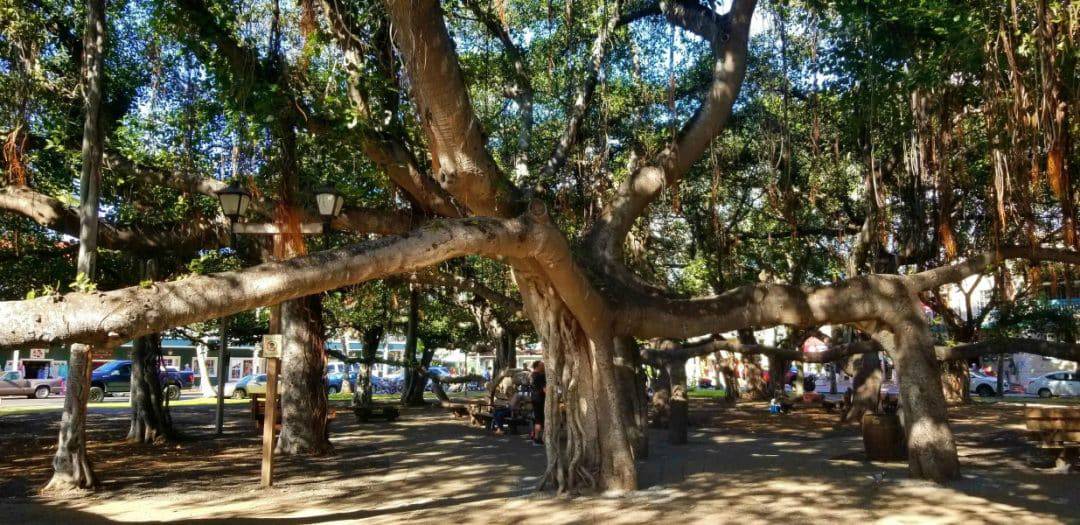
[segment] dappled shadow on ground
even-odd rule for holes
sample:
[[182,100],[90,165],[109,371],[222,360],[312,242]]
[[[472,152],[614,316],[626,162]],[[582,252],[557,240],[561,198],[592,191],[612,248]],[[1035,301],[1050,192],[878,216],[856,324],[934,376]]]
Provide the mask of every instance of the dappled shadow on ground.
[[906,479],[906,463],[873,463],[862,461],[860,437],[855,426],[835,427],[836,415],[805,409],[788,416],[769,416],[762,403],[747,403],[731,409],[696,405],[696,425],[686,446],[667,446],[664,431],[652,431],[650,457],[638,465],[642,490],[616,497],[561,498],[531,492],[544,465],[543,449],[529,445],[523,436],[495,436],[451,418],[442,409],[408,409],[400,422],[359,424],[344,415],[333,423],[335,454],[316,458],[281,458],[275,488],[259,490],[259,440],[243,406],[230,406],[225,437],[212,435],[212,407],[174,408],[176,424],[190,439],[170,446],[134,446],[123,444],[127,411],[94,411],[91,415],[91,455],[105,486],[93,495],[40,496],[35,493],[47,481],[59,413],[0,417],[0,516],[15,523],[58,522],[73,523],[144,522],[313,523],[366,520],[381,522],[518,522],[571,523],[586,521],[633,523],[651,520],[764,522],[820,520],[975,521],[1037,523],[1076,520],[1080,477],[1045,473],[1026,467],[1020,407],[973,406],[953,410],[965,477],[946,488]]

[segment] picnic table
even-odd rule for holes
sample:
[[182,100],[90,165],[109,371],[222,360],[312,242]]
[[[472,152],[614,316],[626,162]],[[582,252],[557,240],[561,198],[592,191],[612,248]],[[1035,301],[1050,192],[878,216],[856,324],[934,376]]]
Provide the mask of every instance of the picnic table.
[[1067,470],[1075,463],[1080,455],[1080,406],[1065,406],[1041,404],[1026,404],[1025,409],[1025,418],[1029,437],[1038,448],[1051,453],[1054,457],[1056,470]]

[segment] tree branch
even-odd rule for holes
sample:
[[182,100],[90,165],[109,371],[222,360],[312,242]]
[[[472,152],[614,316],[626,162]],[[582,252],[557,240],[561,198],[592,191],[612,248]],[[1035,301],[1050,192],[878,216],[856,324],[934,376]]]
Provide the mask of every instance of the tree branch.
[[567,118],[565,130],[541,170],[541,178],[549,178],[562,168],[570,151],[579,139],[581,125],[591,103],[607,52],[611,36],[620,23],[630,23],[620,16],[622,5],[621,0],[617,0],[612,8],[613,12],[598,32],[593,42],[590,52],[590,67],[585,77],[581,82],[575,95],[573,104],[567,113]]
[[190,277],[177,281],[155,283],[148,287],[131,287],[108,292],[76,293],[22,301],[0,302],[0,317],[6,321],[0,332],[0,348],[78,341],[93,344],[125,341],[138,336],[233,314],[345,286],[417,270],[452,258],[473,254],[491,257],[510,256],[530,259],[546,257],[543,227],[526,218],[506,219],[469,218],[437,221],[401,237],[388,237],[279,262],[266,263],[242,270]]
[[[227,246],[228,234],[223,224],[204,218],[186,222],[173,231],[144,228],[121,228],[99,219],[99,244],[105,248],[145,254],[163,252],[189,254],[205,248]],[[51,230],[72,237],[78,237],[80,226],[77,211],[58,200],[25,187],[11,185],[0,187],[0,209],[22,215]]]
[[519,191],[500,170],[487,150],[479,122],[469,99],[452,41],[448,33],[440,6],[436,0],[386,0],[387,8],[394,26],[394,40],[403,57],[421,122],[427,133],[436,178],[443,188],[475,214],[507,218],[517,214],[521,208]]
[[[702,155],[714,137],[722,130],[728,119],[745,75],[750,23],[757,0],[735,0],[722,25],[712,12],[697,12],[685,4],[662,3],[661,7],[674,23],[694,27],[710,36],[716,58],[713,70],[713,80],[699,109],[680,131],[673,144],[660,153],[656,163],[638,169],[620,186],[588,236],[595,258],[604,263],[614,263],[618,258],[623,242],[633,223],[666,187],[677,183]],[[717,29],[725,25],[728,30],[722,33]]]

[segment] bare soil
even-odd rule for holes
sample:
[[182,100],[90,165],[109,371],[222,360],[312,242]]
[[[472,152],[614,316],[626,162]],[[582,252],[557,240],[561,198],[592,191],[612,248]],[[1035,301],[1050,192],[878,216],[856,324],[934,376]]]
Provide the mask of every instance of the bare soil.
[[435,408],[405,409],[401,421],[359,424],[345,411],[331,424],[335,454],[316,458],[280,458],[273,489],[258,489],[260,442],[245,406],[228,406],[226,434],[214,436],[212,406],[173,408],[174,420],[187,439],[171,445],[147,446],[125,444],[128,410],[93,408],[89,418],[90,454],[103,485],[96,493],[39,495],[49,477],[60,413],[54,412],[0,416],[0,522],[7,523],[296,523],[369,522],[392,523],[583,523],[702,522],[783,523],[879,521],[893,523],[1080,523],[1080,474],[1054,474],[1028,466],[1026,459],[1033,449],[1025,440],[1020,405],[973,405],[951,409],[952,423],[959,439],[964,478],[945,487],[906,478],[906,463],[864,462],[861,439],[855,426],[836,427],[837,415],[807,408],[786,416],[769,416],[764,403],[745,403],[729,409],[711,400],[694,401],[689,445],[668,447],[664,430],[651,431],[650,457],[638,463],[642,489],[630,494],[564,498],[532,491],[544,464],[543,448],[531,446],[523,436],[495,436]]

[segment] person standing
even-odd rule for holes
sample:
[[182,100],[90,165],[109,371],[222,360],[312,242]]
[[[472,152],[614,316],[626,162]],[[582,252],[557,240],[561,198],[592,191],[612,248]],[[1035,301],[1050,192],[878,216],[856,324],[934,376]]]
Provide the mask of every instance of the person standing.
[[543,443],[544,414],[547,391],[546,377],[544,363],[538,360],[532,364],[531,385],[532,389],[531,398],[534,420],[534,426],[532,436],[533,442],[538,445]]

